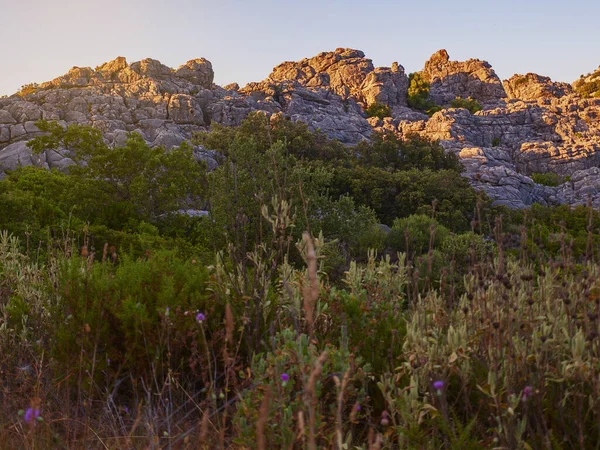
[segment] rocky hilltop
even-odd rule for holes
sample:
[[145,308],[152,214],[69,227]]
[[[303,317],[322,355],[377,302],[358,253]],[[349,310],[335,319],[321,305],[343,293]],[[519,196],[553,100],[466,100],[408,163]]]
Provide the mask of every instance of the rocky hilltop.
[[[262,111],[268,115],[282,114],[294,121],[301,121],[348,145],[355,144],[375,131],[395,133],[403,138],[412,134],[439,140],[446,150],[459,156],[473,185],[486,192],[499,204],[520,208],[536,202],[543,204],[583,204],[591,197],[595,206],[600,206],[600,97],[583,98],[571,84],[555,82],[538,74],[515,75],[502,83],[488,62],[475,59],[462,62],[452,61],[445,50],[438,51],[425,64],[420,74],[429,85],[428,100],[438,107],[431,117],[409,106],[409,78],[402,66],[395,62],[389,67],[377,67],[359,50],[341,48],[295,62],[285,62],[277,66],[264,81],[250,83],[242,88],[235,84],[222,87],[215,85],[212,64],[204,58],[194,59],[174,70],[151,58],[129,64],[121,56],[94,69],[74,67],[66,74],[44,84],[26,87],[19,93],[0,100],[0,173],[26,164],[61,169],[71,164],[70,160],[53,151],[33,157],[25,143],[40,133],[34,122],[40,119],[55,120],[64,125],[75,123],[92,125],[102,131],[107,142],[116,146],[124,142],[128,132],[139,132],[150,145],[176,146],[189,139],[195,131],[210,129],[211,124],[238,125],[252,111]],[[553,187],[536,184],[531,177],[534,173],[557,172],[566,182]],[[375,103],[387,104],[392,112],[388,118],[367,117],[364,109]],[[473,113],[466,109],[451,107],[457,97],[476,102],[481,109]],[[592,75],[577,82],[591,92],[595,88],[596,78]],[[199,157],[215,165],[209,149],[196,148]]]

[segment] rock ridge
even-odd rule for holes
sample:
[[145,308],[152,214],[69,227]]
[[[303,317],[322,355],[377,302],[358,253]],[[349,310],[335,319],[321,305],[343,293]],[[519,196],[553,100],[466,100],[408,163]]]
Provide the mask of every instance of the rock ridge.
[[[388,67],[375,67],[361,50],[340,48],[308,58],[280,63],[263,81],[252,82],[241,88],[235,83],[223,87],[215,85],[213,65],[204,58],[191,59],[174,70],[151,58],[129,63],[122,55],[97,67],[74,67],[64,75],[39,85],[25,87],[20,93],[0,100],[0,174],[24,164],[63,169],[72,162],[55,151],[33,156],[25,143],[40,133],[34,122],[40,119],[55,120],[65,126],[71,123],[91,125],[101,130],[110,145],[122,145],[129,132],[138,132],[152,146],[176,147],[198,131],[210,130],[210,124],[239,125],[251,111],[261,111],[267,115],[280,114],[294,121],[303,121],[313,130],[319,129],[331,137],[351,146],[375,132],[394,133],[403,138],[413,134],[440,141],[445,149],[458,155],[465,167],[465,174],[476,188],[484,190],[497,203],[519,208],[533,204],[584,204],[590,195],[594,206],[600,205],[600,98],[584,98],[570,84],[553,82],[550,78],[537,74],[515,75],[502,83],[489,62],[481,60],[452,61],[446,50],[439,50],[426,61],[421,72],[429,84],[429,100],[443,108],[430,117],[408,106],[409,78],[401,64],[394,62]],[[552,171],[564,177],[565,183],[555,187],[537,185],[531,177],[534,173]],[[473,98],[484,108],[474,114],[462,108],[451,108],[449,103],[457,97]],[[375,102],[390,106],[391,116],[382,119],[366,117],[365,109]],[[216,164],[209,151],[199,148],[195,152],[213,168]],[[591,75],[575,83],[593,83],[597,80]]]

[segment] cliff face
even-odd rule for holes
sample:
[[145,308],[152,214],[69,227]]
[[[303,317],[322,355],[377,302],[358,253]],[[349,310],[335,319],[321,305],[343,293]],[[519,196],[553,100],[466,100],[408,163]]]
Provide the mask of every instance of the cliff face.
[[[436,53],[426,62],[422,73],[430,85],[429,100],[444,108],[430,117],[407,106],[409,81],[403,67],[397,63],[378,68],[359,50],[341,48],[296,62],[285,62],[277,66],[266,79],[240,88],[236,84],[220,87],[213,84],[214,73],[211,63],[203,58],[189,61],[175,70],[151,58],[129,64],[121,57],[93,69],[75,67],[66,74],[21,94],[0,99],[0,172],[31,164],[62,169],[71,162],[53,151],[33,157],[25,143],[40,132],[33,123],[39,119],[56,120],[63,124],[76,123],[93,125],[102,131],[108,143],[115,145],[123,143],[128,132],[138,131],[150,145],[175,146],[190,138],[193,132],[210,129],[211,122],[237,126],[252,111],[263,111],[267,114],[282,114],[295,121],[304,121],[313,129],[321,129],[330,137],[351,145],[369,137],[373,131],[387,131],[403,136],[413,133],[440,141],[447,151],[455,152],[464,163],[467,175],[475,187],[485,190],[498,203],[519,208],[537,202],[544,204],[584,204],[590,195],[596,207],[600,205],[600,98],[583,98],[567,83],[554,83],[549,78],[534,74],[516,75],[502,83],[488,62],[474,59],[463,62],[451,61],[445,49]],[[571,178],[567,183],[553,188],[535,184],[528,174],[552,171]],[[367,118],[363,110],[372,103],[384,103],[391,107],[392,116],[384,119]],[[484,107],[473,115],[467,110],[447,107],[456,97],[473,98]],[[199,156],[213,164],[209,152],[199,149]]]

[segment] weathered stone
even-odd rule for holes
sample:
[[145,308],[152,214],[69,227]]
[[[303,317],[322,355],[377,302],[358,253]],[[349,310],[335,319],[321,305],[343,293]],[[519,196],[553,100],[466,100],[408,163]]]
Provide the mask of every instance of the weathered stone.
[[[39,119],[56,120],[64,127],[71,123],[90,124],[101,130],[109,145],[124,145],[128,132],[137,131],[151,145],[177,146],[213,122],[238,126],[250,112],[259,111],[268,116],[306,122],[311,130],[319,129],[330,137],[351,145],[368,138],[373,131],[392,133],[404,138],[412,134],[440,141],[446,151],[456,153],[465,167],[465,174],[476,188],[484,191],[498,203],[520,208],[536,202],[543,204],[583,204],[591,194],[593,204],[600,207],[600,113],[600,98],[580,98],[568,85],[533,74],[512,77],[504,83],[509,99],[489,63],[478,60],[452,62],[445,51],[435,53],[426,64],[422,75],[431,82],[430,97],[445,108],[431,117],[406,106],[408,79],[401,65],[394,62],[390,68],[377,68],[358,50],[340,48],[298,61],[279,64],[265,81],[250,83],[241,89],[235,83],[222,88],[212,84],[214,75],[211,64],[204,59],[194,59],[174,70],[151,58],[129,64],[122,56],[96,68],[73,68],[66,74],[42,85],[31,94],[0,99],[0,175],[11,168],[29,164],[64,169],[74,162],[59,151],[33,157],[24,142],[40,134],[34,122]],[[571,181],[554,188],[537,185],[528,175],[545,170],[571,176]],[[447,108],[449,102],[458,96],[475,98],[485,106],[483,110],[473,114],[464,109]],[[390,105],[393,117],[366,119],[363,108],[375,102]],[[219,164],[218,154],[198,147],[195,152],[196,159],[205,161],[211,171]]]
[[9,145],[1,150],[0,151],[0,167],[5,171],[14,170],[21,167],[34,165],[40,167],[47,167],[45,158],[45,154],[33,155],[30,149],[25,141],[21,141]]
[[181,66],[175,71],[175,75],[188,81],[195,85],[198,85],[209,90],[212,85],[214,77],[214,73],[212,68],[212,64],[207,60],[203,58],[188,61],[187,63]]
[[550,78],[531,73],[525,75],[515,75],[509,79],[504,81],[503,85],[509,99],[518,99],[528,101],[536,100],[540,98],[553,97],[559,98],[572,93],[573,89],[569,84],[560,82],[556,83],[552,82]]
[[446,50],[439,50],[425,63],[424,74],[430,85],[430,97],[436,104],[444,106],[448,104],[457,97],[466,98],[470,97],[482,103],[495,103],[506,96],[501,82],[489,63],[478,59],[471,59],[464,62],[450,61]]

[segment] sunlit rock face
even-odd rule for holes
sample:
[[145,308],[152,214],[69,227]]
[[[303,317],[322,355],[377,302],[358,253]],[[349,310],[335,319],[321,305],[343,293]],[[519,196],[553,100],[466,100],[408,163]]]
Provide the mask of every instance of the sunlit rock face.
[[[239,125],[251,111],[262,111],[265,115],[279,114],[294,121],[301,121],[348,145],[354,145],[375,132],[393,133],[404,138],[413,134],[440,141],[446,151],[456,153],[465,167],[465,174],[476,188],[484,190],[498,203],[514,207],[524,207],[536,202],[544,204],[583,204],[591,198],[595,206],[600,206],[600,98],[581,98],[569,84],[556,82],[538,74],[516,75],[502,83],[488,62],[476,59],[452,62],[446,50],[439,50],[427,60],[421,72],[430,85],[429,100],[443,108],[431,117],[407,105],[409,78],[400,64],[394,62],[388,67],[376,67],[360,50],[340,48],[308,58],[280,64],[263,80],[241,87],[235,83],[222,87],[215,85],[212,63],[203,58],[192,59],[174,70],[150,58],[129,64],[123,56],[94,68],[74,68],[54,80],[24,89],[22,94],[0,99],[0,173],[25,165],[63,169],[73,162],[59,152],[49,151],[41,155],[32,155],[25,142],[40,133],[34,122],[40,119],[54,120],[65,126],[71,123],[91,125],[100,129],[109,145],[122,145],[130,132],[137,132],[152,146],[174,147],[191,138],[194,132],[208,130],[214,122],[230,126]],[[540,186],[532,181],[532,173],[553,171],[571,179],[557,187]],[[484,108],[473,115],[465,109],[449,107],[456,97],[475,99]],[[390,106],[391,117],[367,118],[364,110],[375,102]],[[214,168],[217,162],[209,149],[195,148],[196,154]]]
[[466,98],[470,97],[483,104],[496,103],[507,96],[500,80],[488,62],[477,59],[470,59],[464,62],[451,61],[446,50],[442,49],[435,53],[425,64],[423,72],[430,84],[430,97],[437,105],[446,106],[457,97]]

